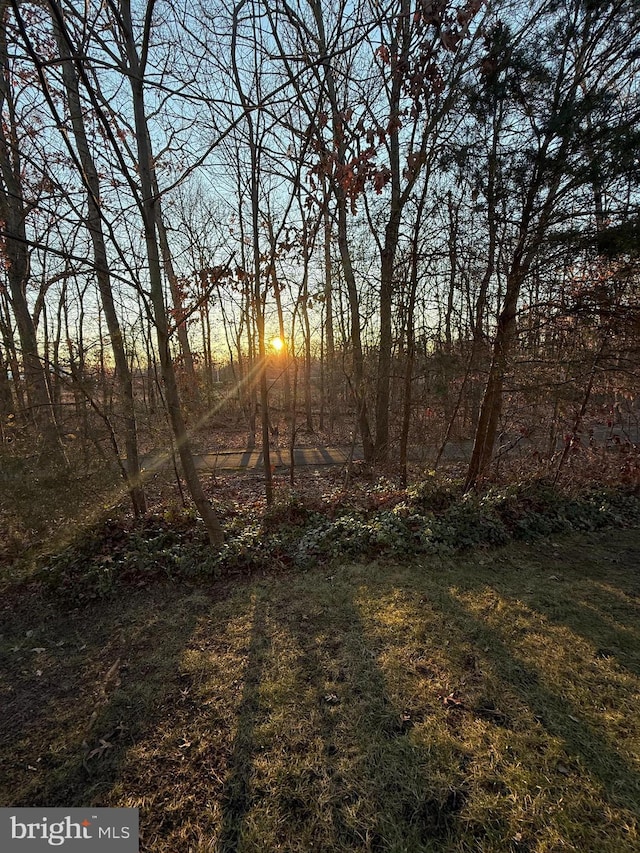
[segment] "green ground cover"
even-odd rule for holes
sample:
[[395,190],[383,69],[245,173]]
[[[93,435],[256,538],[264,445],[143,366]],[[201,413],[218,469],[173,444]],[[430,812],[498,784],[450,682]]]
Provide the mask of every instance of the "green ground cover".
[[226,582],[209,578],[156,580],[112,587],[102,598],[68,594],[41,584],[14,581],[4,591],[0,645],[1,665],[0,804],[5,805],[123,805],[141,808],[142,850],[154,853],[300,851],[407,851],[587,851],[616,853],[640,849],[640,530],[624,529],[554,537],[497,548],[354,563],[344,559]]

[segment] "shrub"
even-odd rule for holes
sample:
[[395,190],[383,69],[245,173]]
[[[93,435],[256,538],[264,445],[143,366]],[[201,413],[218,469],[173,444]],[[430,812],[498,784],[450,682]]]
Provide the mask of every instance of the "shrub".
[[463,496],[462,482],[448,479],[437,479],[434,471],[430,472],[424,480],[411,486],[407,490],[407,496],[411,505],[417,509],[438,513],[448,509]]
[[79,599],[106,595],[118,583],[142,584],[158,578],[217,576],[271,571],[292,565],[304,569],[335,559],[367,559],[380,555],[403,560],[418,554],[451,553],[473,547],[505,545],[511,539],[529,539],[574,531],[591,531],[607,526],[621,526],[640,523],[640,497],[622,490],[594,491],[573,495],[563,494],[543,482],[516,485],[480,495],[460,495],[453,501],[455,485],[437,486],[431,479],[423,489],[414,486],[401,501],[398,493],[380,509],[328,506],[324,514],[318,511],[317,499],[307,502],[295,494],[268,510],[261,521],[232,519],[225,546],[213,552],[198,521],[185,515],[169,523],[164,517],[126,525],[111,520],[85,534],[80,540],[51,559],[40,570],[39,577]]

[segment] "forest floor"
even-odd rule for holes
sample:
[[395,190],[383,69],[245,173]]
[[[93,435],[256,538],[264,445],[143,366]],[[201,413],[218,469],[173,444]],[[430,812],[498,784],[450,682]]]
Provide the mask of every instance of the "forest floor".
[[478,851],[616,853],[640,850],[640,529],[604,530],[453,554],[354,562],[340,558],[305,570],[285,568],[230,580],[138,578],[97,598],[14,578],[2,590],[0,647],[0,806],[127,806],[140,808],[141,850],[147,853],[268,853],[272,851],[401,853]]

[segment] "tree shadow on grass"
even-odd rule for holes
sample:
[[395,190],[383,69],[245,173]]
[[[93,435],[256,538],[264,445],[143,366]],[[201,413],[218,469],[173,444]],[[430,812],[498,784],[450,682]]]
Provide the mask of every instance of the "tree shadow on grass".
[[[33,588],[24,588],[4,616],[2,667],[2,679],[7,691],[0,742],[1,765],[5,772],[0,780],[1,797],[6,804],[30,806],[46,804],[54,779],[61,768],[83,751],[80,742],[87,737],[101,687],[106,688],[106,676],[120,656],[123,621],[130,614],[139,619],[140,594],[134,595],[123,608],[121,601],[91,602],[82,607],[66,602],[47,591],[34,592]],[[112,671],[110,690],[120,675]],[[10,590],[11,598],[19,590]]]
[[[67,613],[57,612],[61,602],[41,601],[42,612],[32,611],[31,620],[43,619],[47,627],[37,640],[45,646],[42,676],[32,673],[15,683],[11,724],[3,727],[0,762],[13,769],[3,788],[2,799],[10,806],[55,806],[108,805],[112,788],[120,776],[128,752],[148,734],[167,710],[167,701],[180,690],[179,672],[181,658],[203,610],[212,604],[168,585],[160,586],[125,594]],[[41,687],[39,699],[34,703],[33,681],[37,679]],[[65,644],[57,648],[54,637],[61,637]]]
[[577,772],[587,771],[602,787],[611,802],[638,812],[640,808],[640,776],[631,763],[613,747],[611,743],[580,717],[580,713],[572,703],[543,684],[544,675],[512,652],[496,630],[478,618],[451,593],[440,587],[436,601],[447,621],[468,636],[472,636],[475,644],[483,649],[495,672],[529,709],[546,731],[564,742],[567,752],[578,760]]
[[[582,680],[578,662],[586,647],[578,639],[558,666],[545,657],[553,652],[552,626],[546,643],[544,621],[517,601],[519,580],[501,573],[499,568],[479,570],[476,577],[468,564],[401,568],[391,565],[365,585],[361,597],[372,636],[379,636],[387,650],[380,659],[394,694],[411,703],[426,724],[417,728],[426,748],[450,745],[456,776],[467,781],[467,801],[460,821],[454,823],[443,848],[513,849],[513,838],[519,839],[517,849],[533,849],[538,832],[548,832],[548,839],[569,838],[573,829],[584,836],[588,849],[624,849],[626,825],[632,838],[640,805],[640,778],[633,760],[633,717],[627,741],[616,696],[618,683],[625,685],[624,705],[633,714],[635,691],[632,678],[595,667],[588,677],[594,677],[592,694]],[[602,700],[612,710],[612,716],[597,712],[599,684],[603,690]],[[504,590],[509,589],[518,605],[514,610]],[[560,802],[563,812],[551,817]],[[433,770],[439,769],[437,751]]]
[[[636,676],[640,676],[640,577],[637,570],[640,565],[640,551],[635,544],[638,537],[637,531],[606,532],[592,543],[570,540],[553,546],[543,570],[536,572],[537,576],[526,580],[496,567],[492,571],[482,570],[475,578],[479,586],[482,581],[499,593],[521,601],[544,616],[550,624],[565,626],[594,646],[597,657],[612,657],[624,669]],[[543,546],[541,557],[546,557],[550,546]]]
[[220,853],[231,853],[238,848],[243,821],[251,806],[250,777],[253,765],[254,746],[254,730],[260,710],[259,688],[265,661],[270,645],[266,630],[266,602],[260,597],[256,597],[254,601],[250,636],[242,694],[237,713],[237,727],[227,771],[227,775],[220,798],[222,806],[222,823],[215,849]]
[[619,665],[636,676],[640,676],[640,553],[638,530],[615,530],[592,536],[592,541],[574,543],[570,540],[554,547],[552,564],[561,577],[560,582],[546,581],[547,590],[538,583],[527,599],[528,603],[555,624],[563,624],[595,646],[597,657],[613,657]]
[[[432,851],[452,831],[465,801],[465,784],[441,789],[429,775],[429,757],[411,737],[411,722],[389,698],[382,673],[349,584],[336,586],[316,576],[312,588],[292,590],[289,585],[270,586],[270,628],[296,650],[289,672],[288,693],[281,697],[274,713],[284,713],[265,744],[264,733],[256,738],[255,727],[269,717],[269,693],[274,663],[265,659],[275,642],[264,637],[264,609],[256,608],[237,732],[224,793],[222,826],[215,849],[217,853],[258,850],[264,822],[271,823],[273,845],[285,845],[295,838],[300,848],[310,851]],[[262,768],[255,767],[259,756]]]
[[[596,656],[600,658],[614,658],[618,665],[636,677],[640,677],[640,622],[638,611],[634,613],[630,607],[618,612],[617,619],[611,614],[607,605],[603,608],[602,596],[598,592],[588,588],[588,576],[581,583],[581,588],[569,595],[564,595],[561,603],[555,598],[533,592],[526,597],[527,606],[543,615],[550,625],[565,626],[578,636],[580,636],[594,647]],[[621,615],[627,624],[622,624]],[[517,591],[513,590],[511,594],[516,595]]]
[[[344,840],[344,849],[369,849],[377,851],[433,849],[453,831],[466,799],[466,786],[460,773],[457,786],[443,789],[429,776],[436,746],[429,757],[411,735],[414,718],[390,698],[384,674],[378,662],[382,647],[369,638],[351,588],[343,588],[338,598],[335,616],[330,632],[298,630],[298,641],[303,652],[304,669],[312,676],[327,761],[333,761],[333,822],[337,838]],[[358,756],[350,768],[339,769],[337,743],[345,735]],[[332,706],[336,694],[340,704]]]

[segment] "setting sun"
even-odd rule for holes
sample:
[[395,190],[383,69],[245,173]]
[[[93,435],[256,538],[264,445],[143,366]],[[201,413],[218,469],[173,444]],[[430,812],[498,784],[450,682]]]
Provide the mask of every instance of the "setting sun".
[[280,337],[276,337],[271,340],[271,345],[276,352],[280,352],[284,347],[284,342]]

